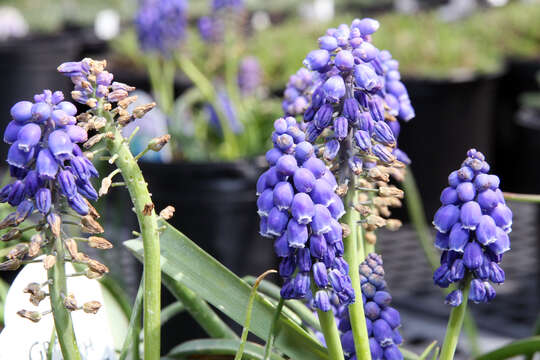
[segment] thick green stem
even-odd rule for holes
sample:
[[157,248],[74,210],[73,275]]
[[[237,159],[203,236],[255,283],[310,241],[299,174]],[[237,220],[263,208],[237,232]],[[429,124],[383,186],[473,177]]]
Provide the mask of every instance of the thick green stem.
[[344,356],[338,329],[335,320],[334,315],[332,310],[325,312],[318,309],[317,311],[322,332],[324,336],[330,359],[335,360],[344,360]]
[[349,274],[356,297],[356,301],[349,306],[349,314],[354,340],[357,360],[370,360],[371,356],[369,344],[369,338],[366,324],[361,292],[359,270],[360,261],[365,258],[364,248],[358,248],[358,244],[363,242],[361,229],[359,229],[358,222],[360,218],[359,214],[352,206],[356,192],[354,189],[354,177],[351,181],[345,204],[348,210],[345,219],[350,228],[350,235],[345,239],[345,250],[344,257],[349,265]]
[[54,240],[54,245],[56,252],[56,262],[54,266],[48,270],[49,288],[50,299],[54,321],[54,325],[56,330],[63,357],[66,360],[80,360],[81,358],[77,345],[71,317],[69,312],[64,305],[63,298],[68,295],[65,268],[65,256],[63,244],[61,237],[57,236]]
[[139,225],[144,248],[144,287],[143,310],[144,338],[144,359],[160,359],[160,336],[161,324],[160,319],[161,289],[160,247],[157,217],[153,209],[153,204],[145,180],[139,167],[121,133],[118,129],[108,129],[113,131],[114,139],[107,140],[107,148],[111,155],[118,154],[115,165],[120,169],[134,206]]
[[465,278],[465,285],[463,291],[463,300],[460,306],[452,308],[448,322],[447,329],[439,360],[453,360],[459,339],[464,318],[466,313],[470,283],[470,278]]

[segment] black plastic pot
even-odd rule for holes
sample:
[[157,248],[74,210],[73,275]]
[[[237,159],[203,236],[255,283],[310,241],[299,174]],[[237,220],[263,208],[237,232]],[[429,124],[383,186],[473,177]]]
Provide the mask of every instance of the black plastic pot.
[[509,59],[507,62],[507,72],[501,79],[500,85],[497,92],[496,109],[495,115],[496,123],[496,136],[495,169],[504,181],[504,189],[508,191],[521,192],[527,192],[524,186],[522,170],[529,170],[529,165],[524,169],[517,169],[515,161],[522,143],[523,127],[519,125],[515,121],[519,106],[519,97],[521,93],[538,90],[538,84],[535,76],[540,70],[540,58],[536,59]]
[[[262,169],[253,162],[240,161],[228,163],[182,163],[168,164],[140,163],[158,212],[168,205],[173,205],[177,211],[169,222],[235,273],[241,276],[249,274],[257,275],[274,266],[275,260],[272,241],[258,236],[258,217],[256,213],[256,180]],[[205,335],[187,314],[182,314],[164,329],[164,350],[182,341]],[[163,307],[173,299],[169,294],[164,294]]]
[[[412,158],[412,168],[423,200],[427,218],[430,219],[440,205],[439,196],[450,172],[457,169],[466,156],[466,151],[473,147],[485,153],[489,160],[493,152],[493,109],[495,92],[500,75],[492,75],[459,81],[406,78],[404,80],[417,115],[408,125],[403,125],[398,144]],[[401,210],[397,214],[406,220],[405,211]]]
[[[14,103],[21,100],[32,100],[34,94],[41,92],[45,89],[60,90],[64,91],[65,96],[68,97],[72,87],[69,79],[59,74],[56,69],[62,62],[76,60],[79,55],[79,46],[76,39],[67,34],[62,33],[51,35],[31,35],[22,39],[15,39],[0,43],[0,78],[2,82],[0,89],[0,128],[4,129],[10,119],[9,110]],[[0,150],[5,154],[9,148],[1,141]]]

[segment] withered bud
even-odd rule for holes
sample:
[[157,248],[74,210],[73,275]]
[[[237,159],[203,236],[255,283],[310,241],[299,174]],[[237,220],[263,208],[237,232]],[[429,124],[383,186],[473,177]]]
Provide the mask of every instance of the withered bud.
[[22,233],[19,229],[12,229],[0,237],[0,241],[8,241],[17,239],[21,237]]
[[358,179],[357,184],[359,187],[368,188],[373,188],[373,187],[372,183],[367,180],[363,178],[359,178],[361,179]]
[[400,229],[402,225],[402,223],[400,220],[396,219],[388,219],[387,222],[386,227],[391,231],[396,231]]
[[70,294],[64,298],[63,302],[66,309],[70,311],[74,311],[78,309],[78,307],[77,302],[73,294]]
[[112,109],[112,105],[109,103],[105,103],[103,106],[104,110],[106,111],[110,111]]
[[165,134],[165,135],[151,139],[148,145],[149,148],[153,151],[157,152],[161,150],[169,141],[171,137],[169,134]]
[[340,184],[335,191],[338,196],[342,197],[346,195],[348,190],[348,185],[346,184]]
[[378,166],[377,167],[371,168],[368,172],[368,177],[375,180],[380,180],[385,182],[389,181],[389,175],[380,170]]
[[98,312],[102,305],[97,301],[90,301],[85,303],[84,303],[82,308],[85,313],[94,314],[95,314]]
[[106,177],[102,179],[102,181],[101,186],[99,190],[99,195],[100,197],[107,194],[112,183],[112,182],[111,178],[107,177]]
[[36,323],[40,321],[42,317],[41,313],[36,311],[21,310],[17,312],[18,315],[31,321]]
[[142,117],[156,106],[156,103],[154,102],[140,106],[135,107],[135,108],[133,111],[133,116],[136,118],[142,118]]
[[41,290],[31,294],[29,300],[34,306],[39,306],[40,302],[45,299],[48,294]]
[[404,198],[404,192],[401,190],[393,186],[389,187],[383,187],[379,188],[379,195],[385,197],[396,197],[400,199]]
[[87,263],[88,266],[92,271],[102,275],[108,273],[109,271],[108,267],[98,261],[93,259],[89,259]]
[[395,168],[397,169],[401,169],[406,168],[406,164],[405,164],[402,162],[396,159],[391,165]]
[[168,220],[173,217],[175,210],[175,208],[174,207],[169,205],[165,208],[159,213],[159,216],[165,220]]
[[61,228],[61,217],[53,213],[51,213],[47,218],[48,224],[50,227],[50,229],[54,236],[58,237],[60,236]]
[[53,255],[48,255],[44,258],[43,263],[43,265],[46,271],[52,268],[56,263],[56,257]]
[[106,126],[107,122],[107,120],[103,117],[95,117],[88,123],[90,123],[93,128],[93,129],[98,130]]
[[386,218],[391,216],[391,212],[388,207],[384,206],[385,207],[378,207],[378,211],[380,215]]
[[41,291],[41,286],[39,283],[33,282],[31,283],[29,283],[23,291],[24,293],[35,294]]
[[93,217],[95,219],[99,219],[100,217],[100,215],[90,202],[85,198],[84,197],[85,202],[87,205],[89,209],[89,215]]
[[65,247],[66,247],[69,253],[73,259],[77,259],[78,253],[79,253],[78,248],[76,241],[72,238],[68,238],[64,240]]
[[360,213],[361,217],[366,217],[371,214],[371,209],[369,206],[361,205],[357,205],[359,204],[355,205],[354,204],[354,209]]
[[386,225],[386,220],[383,218],[379,216],[374,215],[370,215],[366,218],[366,222],[368,225],[372,225],[378,227],[382,227]]
[[28,252],[29,247],[28,244],[24,243],[19,243],[11,250],[10,251],[7,256],[10,259],[16,259],[14,258],[22,259]]
[[118,102],[125,99],[129,96],[128,92],[122,89],[116,89],[109,93],[107,97],[108,101],[113,102]]
[[103,274],[96,272],[90,269],[87,269],[86,272],[86,276],[87,278],[92,280],[99,279],[103,276]]
[[367,231],[364,236],[365,236],[366,241],[371,244],[376,244],[376,239],[377,241],[376,234],[372,231]]
[[20,260],[16,258],[14,259],[10,259],[4,262],[0,263],[0,271],[17,270],[22,264],[21,260]]
[[97,134],[93,136],[84,143],[83,146],[86,149],[88,149],[92,147],[98,143],[103,139],[105,135],[103,134]]
[[115,139],[115,137],[114,133],[109,131],[110,132],[108,132],[104,134],[106,138],[113,140]]
[[118,124],[121,126],[124,126],[128,124],[134,120],[135,118],[130,115],[123,115],[125,116],[120,116],[116,119]]
[[88,239],[88,243],[90,247],[104,250],[113,248],[113,244],[104,238],[95,236],[90,236]]
[[364,192],[359,192],[357,196],[357,200],[362,203],[364,203],[370,200],[370,198],[368,194]]
[[87,263],[90,259],[87,255],[81,252],[79,252],[75,255],[77,256],[73,259],[81,263]]
[[97,100],[93,98],[91,98],[86,101],[86,105],[91,108],[95,108],[97,105]]
[[124,109],[126,109],[128,106],[136,101],[138,97],[137,95],[132,95],[134,96],[130,96],[118,102],[118,106]]
[[399,208],[397,207],[402,207],[402,201],[395,197],[388,197],[388,202],[390,207]]
[[341,223],[340,224],[342,228],[342,236],[345,238],[349,236],[351,232],[351,228],[347,225],[349,224]]
[[378,197],[373,197],[372,200],[374,205],[378,207],[382,207],[387,206],[389,205],[388,198]]
[[86,113],[82,113],[76,116],[77,121],[80,122],[88,122],[93,116],[92,114],[85,112]]
[[31,237],[30,242],[28,254],[29,257],[34,257],[39,253],[41,246],[43,243],[43,237],[38,233],[36,234],[35,234]]
[[151,215],[153,210],[154,210],[154,204],[152,203],[147,203],[149,204],[145,204],[142,212],[144,216],[149,216]]
[[81,218],[81,226],[84,231],[91,234],[99,234],[104,232],[104,230],[102,226],[95,220],[93,216],[89,215],[87,215]]
[[0,223],[0,230],[7,228],[7,227],[16,226],[19,224],[18,219],[18,214],[15,212],[8,214]]

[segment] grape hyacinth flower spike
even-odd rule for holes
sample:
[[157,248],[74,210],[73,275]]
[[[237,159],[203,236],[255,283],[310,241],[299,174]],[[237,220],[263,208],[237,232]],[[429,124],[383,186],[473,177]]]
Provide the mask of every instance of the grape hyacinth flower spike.
[[[399,312],[390,306],[392,298],[386,286],[384,275],[383,262],[381,256],[371,252],[361,264],[359,269],[362,293],[362,299],[364,303],[365,313],[365,320],[367,324],[369,340],[369,346],[372,360],[402,360],[403,356],[398,347],[402,342],[402,338],[399,331],[401,324]],[[346,357],[346,359],[356,359],[353,335],[349,318],[349,308],[345,306],[341,306],[337,312],[338,324],[339,329],[342,333],[341,340]]]
[[[500,182],[498,176],[488,173],[490,168],[483,154],[475,149],[467,151],[467,157],[459,169],[449,175],[449,185],[441,193],[441,208],[436,212],[433,223],[437,231],[435,246],[442,251],[441,265],[435,272],[433,278],[436,285],[445,288],[454,282],[459,287],[447,296],[446,303],[452,306],[460,306],[464,295],[476,303],[489,303],[496,294],[491,284],[502,284],[506,278],[500,264],[503,254],[510,249],[509,235],[512,224],[512,212],[506,204],[499,186]],[[472,279],[470,294],[462,294],[463,283]]]
[[135,20],[135,26],[140,46],[143,51],[156,51],[167,57],[171,56],[185,37],[187,24],[187,14],[188,2],[185,0],[143,0],[137,12]]
[[[35,230],[29,242],[20,243],[7,255],[8,260],[0,264],[1,270],[15,270],[28,261],[42,261],[50,281],[44,284],[30,283],[25,291],[29,293],[31,304],[36,305],[50,295],[52,311],[62,352],[66,358],[79,358],[78,349],[73,346],[74,336],[69,312],[80,310],[95,314],[101,305],[95,301],[78,306],[74,296],[70,295],[66,286],[65,261],[75,262],[86,265],[85,274],[90,279],[98,278],[109,272],[106,266],[84,254],[77,245],[77,240],[84,240],[93,248],[110,249],[113,245],[105,239],[94,235],[102,233],[103,229],[97,220],[100,216],[89,202],[97,200],[98,195],[90,180],[98,175],[97,170],[79,146],[88,140],[87,130],[76,122],[77,109],[71,102],[64,100],[63,92],[46,90],[39,94],[35,95],[33,101],[20,101],[11,108],[11,120],[4,133],[4,141],[11,145],[7,155],[7,161],[13,181],[0,190],[0,202],[6,202],[15,207],[16,211],[10,214],[0,222],[0,229],[12,228],[1,239],[5,241],[15,240],[23,236],[24,231]],[[69,237],[69,228],[65,227],[67,215],[79,219],[78,223],[68,223],[79,226],[79,231],[91,234],[90,238]],[[44,314],[35,311],[21,310],[18,314],[36,323]],[[18,227],[33,214],[32,224],[24,228]],[[47,293],[41,289],[46,286],[50,287]]]
[[[137,162],[147,151],[160,151],[168,142],[170,138],[168,134],[152,139],[141,153],[134,156],[129,149],[130,138],[124,137],[122,131],[125,126],[135,120],[141,118],[157,105],[152,103],[131,108],[137,97],[129,95],[134,88],[126,84],[114,81],[114,76],[106,70],[106,61],[98,61],[87,58],[80,61],[61,64],[58,68],[59,72],[71,78],[75,89],[71,94],[78,102],[88,105],[89,109],[77,117],[78,125],[86,130],[96,132],[83,145],[89,157],[93,157],[101,151],[109,152],[108,163],[117,167],[110,174],[102,179],[99,195],[105,195],[114,186],[125,186],[129,191],[137,217],[144,250],[144,297],[143,301],[144,325],[144,358],[160,358],[160,300],[161,278],[158,218],[166,220],[173,216],[174,208],[170,205],[156,214],[146,183]],[[115,175],[120,175],[124,178],[123,182],[112,183]],[[104,147],[94,148],[99,144]]]
[[257,201],[261,235],[274,239],[275,252],[282,259],[279,268],[279,272],[284,281],[281,291],[283,299],[302,299],[315,298],[315,308],[324,311],[330,311],[332,302],[348,304],[355,300],[348,275],[348,265],[343,259],[343,230],[339,220],[344,214],[343,202],[335,193],[335,179],[322,160],[316,157],[312,145],[305,140],[305,135],[298,127],[293,117],[276,119],[272,136],[274,147],[266,153],[266,158],[271,167],[259,178],[257,186],[258,201]]

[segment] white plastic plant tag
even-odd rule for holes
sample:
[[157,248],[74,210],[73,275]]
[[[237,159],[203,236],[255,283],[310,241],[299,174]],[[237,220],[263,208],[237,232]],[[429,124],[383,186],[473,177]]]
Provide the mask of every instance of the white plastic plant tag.
[[[29,302],[29,294],[25,294],[23,290],[28,284],[33,282],[44,283],[47,279],[46,271],[41,263],[33,263],[27,265],[22,269],[9,289],[5,304],[5,328],[0,334],[0,360],[13,360],[18,359],[41,360],[47,358],[47,351],[51,337],[54,323],[52,314],[44,315],[38,323],[34,323],[17,315],[17,311],[24,309],[42,312],[50,310],[50,302],[48,297],[36,307]],[[97,314],[88,314],[81,311],[75,311],[71,313],[78,345],[83,360],[113,360],[117,359],[114,349],[113,339],[107,319],[106,309],[103,305]],[[82,276],[68,277],[67,281],[69,292],[74,294],[79,305],[94,300],[104,304],[103,296],[99,282]],[[59,345],[56,339],[53,355],[53,360],[61,360],[62,356]],[[66,267],[66,274],[74,273],[75,271],[72,265],[68,263]]]

